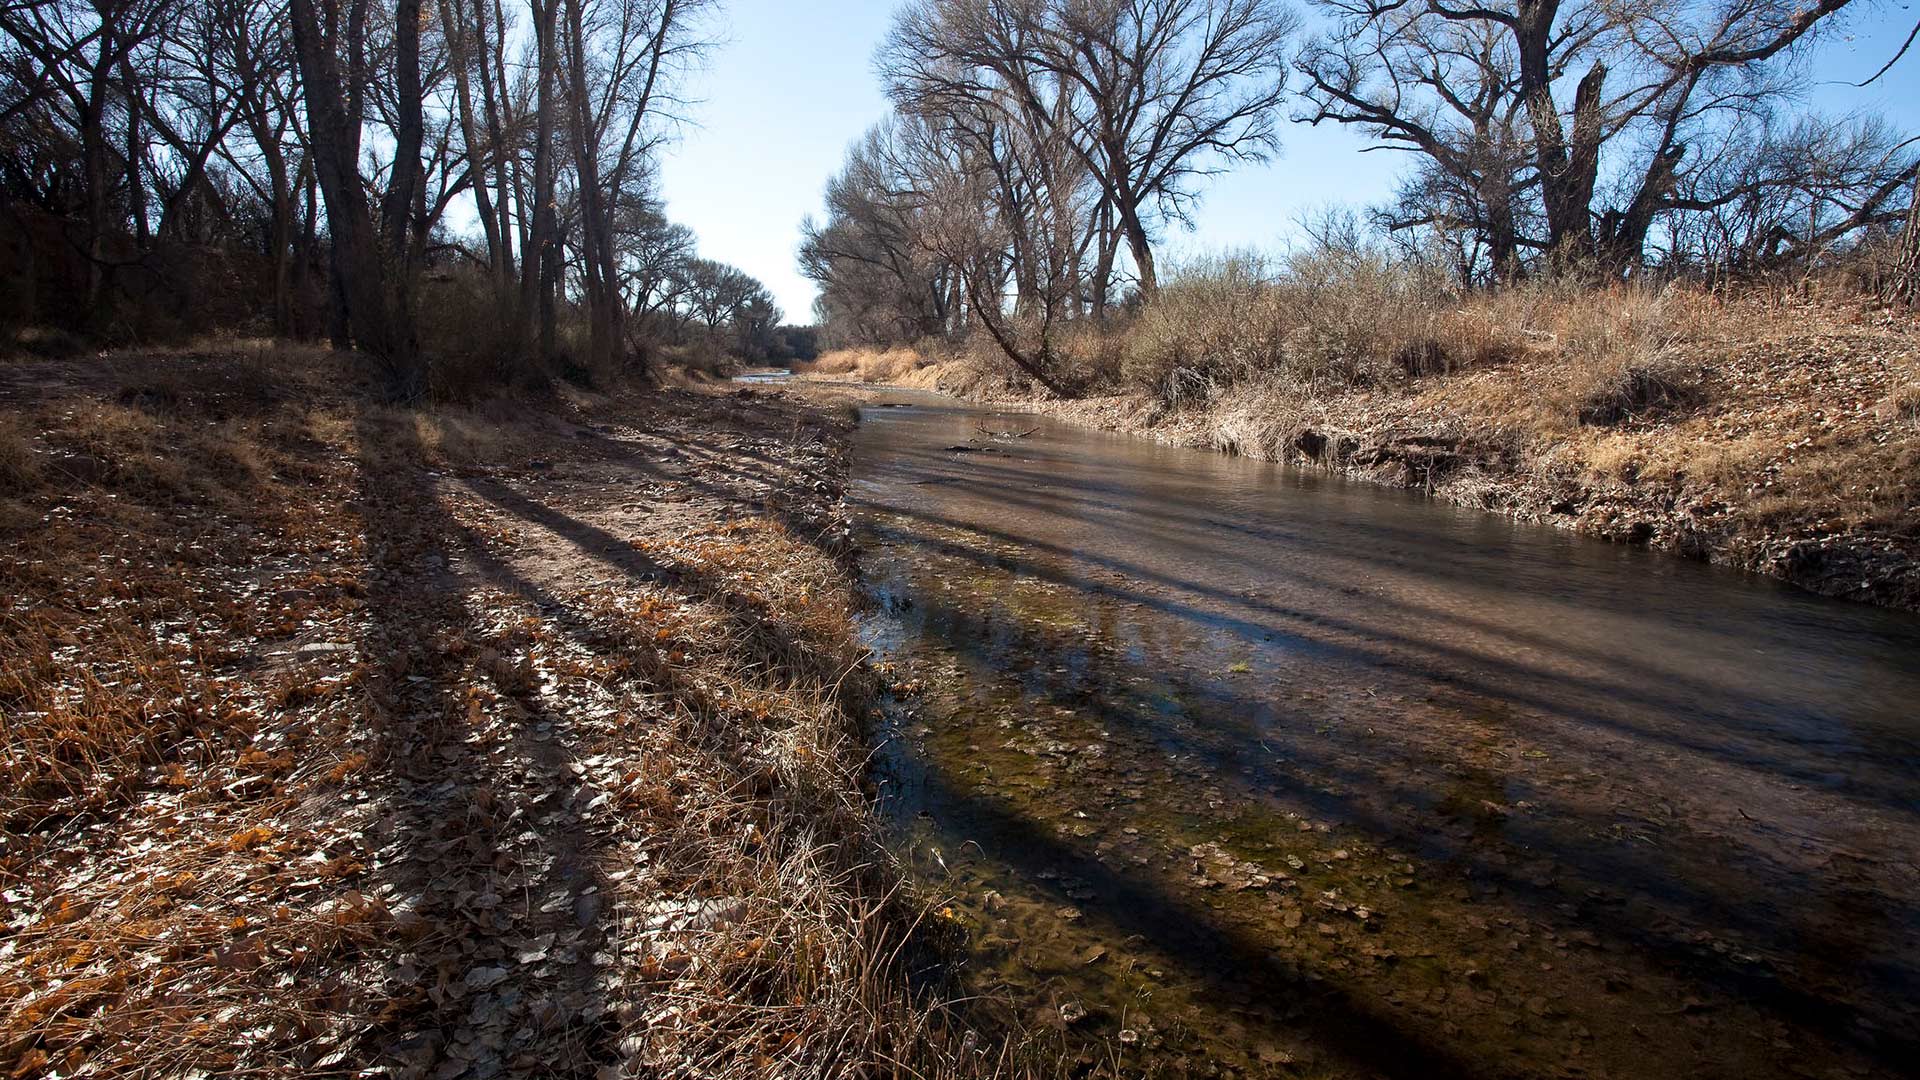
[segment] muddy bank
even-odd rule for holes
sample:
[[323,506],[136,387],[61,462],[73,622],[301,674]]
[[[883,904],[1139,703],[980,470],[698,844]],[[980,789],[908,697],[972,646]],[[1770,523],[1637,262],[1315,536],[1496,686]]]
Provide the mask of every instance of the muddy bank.
[[1920,607],[1920,351],[1912,322],[1827,304],[1791,310],[1733,310],[1673,347],[1672,369],[1684,373],[1686,393],[1681,401],[1603,416],[1553,415],[1572,376],[1569,359],[1545,353],[1492,367],[1342,391],[1308,391],[1276,383],[1238,383],[1176,407],[1131,392],[1062,402],[1022,392],[959,361],[918,368],[902,378],[998,406],[1011,403],[1092,427],[1417,489],[1451,502],[1784,579],[1817,593],[1912,610]]
[[841,1074],[896,1060],[945,1061],[940,1030],[898,966],[907,910],[863,791],[867,702],[840,504],[851,418],[755,390],[577,392],[457,409],[402,411],[368,404],[324,350],[269,348],[0,366],[0,688],[6,772],[0,803],[0,1067],[15,1075],[144,1075],[158,1059],[184,1074],[428,1076]]

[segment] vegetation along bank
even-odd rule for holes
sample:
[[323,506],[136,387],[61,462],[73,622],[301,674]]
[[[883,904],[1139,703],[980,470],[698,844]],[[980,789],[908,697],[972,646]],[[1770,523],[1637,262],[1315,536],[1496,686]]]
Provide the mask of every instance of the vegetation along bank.
[[1069,338],[1064,351],[1091,374],[1089,390],[1070,398],[1047,393],[982,350],[945,347],[831,352],[810,368],[816,375],[896,382],[1026,407],[1092,426],[1420,489],[1449,501],[1783,578],[1815,592],[1910,609],[1920,607],[1920,326],[1909,313],[1856,302],[1818,302],[1755,292],[1729,297],[1680,288],[1657,292],[1529,289],[1457,300],[1421,294],[1413,280],[1367,263],[1350,263],[1331,277],[1268,281],[1241,264],[1219,263],[1179,275],[1132,321]]

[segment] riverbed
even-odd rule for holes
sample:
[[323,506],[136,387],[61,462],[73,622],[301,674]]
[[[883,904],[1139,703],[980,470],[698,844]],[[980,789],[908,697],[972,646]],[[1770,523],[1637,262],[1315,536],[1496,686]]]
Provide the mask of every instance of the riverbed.
[[896,682],[877,754],[883,805],[923,885],[953,900],[939,912],[965,939],[964,988],[1092,1071],[1120,1076],[1899,1076],[1920,1053],[1920,617],[1815,597],[1765,579],[1441,504],[1420,495],[895,392],[864,408],[850,492],[865,545],[860,567],[876,602],[864,632]]

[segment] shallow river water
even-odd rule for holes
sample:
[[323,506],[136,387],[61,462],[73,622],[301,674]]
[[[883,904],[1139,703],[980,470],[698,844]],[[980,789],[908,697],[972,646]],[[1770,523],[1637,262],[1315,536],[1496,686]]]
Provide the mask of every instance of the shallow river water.
[[865,533],[862,571],[878,602],[865,631],[904,687],[890,708],[878,759],[884,803],[919,876],[955,899],[944,915],[966,935],[964,980],[1103,1075],[1729,1077],[1911,1075],[1920,1049],[1920,617],[1818,599],[1765,580],[1435,503],[1414,495],[919,397],[891,395],[864,411],[852,489]]

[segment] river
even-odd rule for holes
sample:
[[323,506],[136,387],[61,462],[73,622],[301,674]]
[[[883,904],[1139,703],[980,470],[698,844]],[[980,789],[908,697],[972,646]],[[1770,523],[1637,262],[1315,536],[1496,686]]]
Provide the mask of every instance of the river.
[[1907,1075],[1920,1045],[1920,617],[1821,599],[1764,579],[1449,506],[1407,493],[903,393],[864,408],[851,489],[864,539],[861,571],[876,601],[864,632],[897,681],[877,753],[882,802],[922,884],[953,899],[938,915],[964,934],[963,986],[1095,1074],[1187,1076],[1729,1077]]

